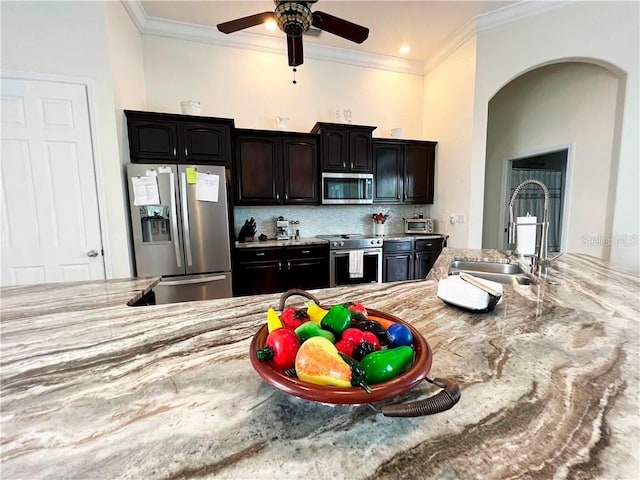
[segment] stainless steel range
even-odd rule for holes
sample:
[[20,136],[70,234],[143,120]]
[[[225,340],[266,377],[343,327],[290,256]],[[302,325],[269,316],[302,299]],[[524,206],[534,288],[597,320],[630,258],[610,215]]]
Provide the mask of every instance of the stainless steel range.
[[343,234],[341,235],[321,235],[317,237],[329,241],[330,259],[330,287],[364,283],[382,283],[382,249],[383,241],[381,237],[367,236],[360,234]]

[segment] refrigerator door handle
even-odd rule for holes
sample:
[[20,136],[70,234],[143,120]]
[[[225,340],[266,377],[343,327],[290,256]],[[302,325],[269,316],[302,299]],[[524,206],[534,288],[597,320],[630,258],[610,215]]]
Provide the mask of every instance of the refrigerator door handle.
[[187,190],[186,173],[182,171],[181,176],[181,187],[182,209],[184,232],[184,241],[187,258],[187,265],[190,266],[192,265],[192,255],[190,237],[189,215],[188,211],[187,194]]
[[185,280],[165,281],[161,281],[161,285],[168,286],[174,286],[191,284],[206,283],[214,281],[226,280],[224,279],[228,278],[224,275],[213,275],[215,276],[210,276],[199,278],[189,279]]
[[178,241],[179,239],[178,234],[177,217],[176,198],[174,173],[172,172],[169,174],[170,178],[170,197],[171,201],[170,205],[171,211],[171,221],[172,235],[175,252],[176,260],[177,267],[182,267],[182,258]]

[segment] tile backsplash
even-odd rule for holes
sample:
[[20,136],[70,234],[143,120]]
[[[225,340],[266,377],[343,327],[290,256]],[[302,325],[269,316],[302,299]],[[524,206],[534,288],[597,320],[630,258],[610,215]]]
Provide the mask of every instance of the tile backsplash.
[[[375,205],[332,206],[326,205],[310,205],[308,206],[264,206],[234,207],[234,213],[235,233],[236,237],[245,221],[251,217],[255,219],[257,229],[256,237],[263,233],[270,238],[275,237],[275,220],[279,215],[288,220],[301,222],[295,228],[299,229],[301,238],[320,235],[354,233],[361,234],[373,234],[374,224],[372,214],[381,212],[390,216],[385,223],[385,234],[399,234],[404,232],[404,223],[403,218],[410,218],[421,213],[425,218],[429,218],[429,205],[389,205],[385,206]],[[290,234],[295,233],[291,227]]]

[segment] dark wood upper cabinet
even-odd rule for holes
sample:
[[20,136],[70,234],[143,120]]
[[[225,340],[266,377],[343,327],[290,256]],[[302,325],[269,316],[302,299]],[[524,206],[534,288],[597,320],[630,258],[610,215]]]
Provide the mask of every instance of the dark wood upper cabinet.
[[184,122],[182,126],[184,142],[184,151],[185,159],[189,162],[205,162],[230,163],[230,144],[228,127],[223,126]]
[[313,204],[318,203],[319,198],[318,175],[318,151],[317,138],[315,137],[297,138],[286,137],[282,139],[283,163],[283,176],[284,202],[290,204]]
[[317,136],[309,134],[285,134],[278,132],[247,130],[238,130],[234,141],[236,152],[235,158],[236,205],[318,204],[318,169]]
[[253,205],[281,203],[280,195],[281,185],[281,163],[277,140],[269,137],[249,134],[242,134],[236,138],[236,156],[235,169],[237,200],[237,204],[249,204]]
[[340,172],[373,173],[372,148],[372,133],[376,127],[345,124],[338,124],[319,122],[312,128],[312,133],[320,134],[320,148],[321,168],[322,172]]
[[404,166],[403,181],[404,185],[403,200],[406,203],[417,203],[432,204],[434,197],[434,178],[435,156],[435,144],[425,144],[411,143],[404,146]]
[[373,142],[373,149],[374,175],[374,202],[383,203],[400,203],[402,199],[403,151],[403,146],[397,143],[379,142]]
[[132,159],[159,159],[167,161],[178,161],[178,128],[177,123],[173,122],[160,121],[146,118],[128,117],[128,126],[130,154]]
[[220,165],[231,165],[231,131],[234,126],[233,120],[220,118],[146,112],[125,110],[128,132],[131,161],[135,163],[162,163],[171,162],[194,163],[208,163]]
[[375,184],[374,203],[391,204],[395,203],[418,204],[432,204],[434,195],[435,151],[436,142],[408,140],[382,139],[373,139],[373,149],[374,179]]

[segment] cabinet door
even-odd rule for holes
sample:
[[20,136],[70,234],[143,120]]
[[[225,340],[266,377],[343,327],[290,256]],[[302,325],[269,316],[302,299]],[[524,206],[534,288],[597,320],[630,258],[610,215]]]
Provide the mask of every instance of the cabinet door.
[[383,254],[383,282],[389,282],[409,280],[413,279],[413,254],[410,252],[401,252],[403,253],[387,254]]
[[439,256],[440,252],[431,250],[429,251],[415,252],[414,269],[414,279],[424,279],[428,274]]
[[294,259],[286,261],[284,276],[285,289],[299,288],[305,290],[319,288],[325,288],[329,286],[329,271],[328,260],[323,258],[310,258],[308,259]]
[[183,150],[184,156],[184,160],[189,163],[201,162],[230,165],[231,161],[230,151],[230,128],[227,126],[220,126],[197,123],[189,123],[185,122],[182,127],[184,142]]
[[239,262],[233,272],[234,295],[236,296],[272,293],[283,291],[282,282],[282,260],[271,260],[260,262]]
[[144,162],[174,162],[178,160],[178,130],[177,123],[166,121],[150,120],[142,118],[133,118],[129,117],[128,122],[129,149],[132,161],[140,160]]
[[371,132],[354,130],[349,132],[349,160],[348,167],[349,171],[361,173],[373,173],[372,152],[371,148],[372,142]]
[[410,145],[405,145],[404,150],[403,201],[406,203],[411,203],[432,204],[434,195],[434,176],[435,154],[435,145]]
[[255,205],[260,204],[282,204],[281,194],[281,164],[279,157],[278,141],[274,138],[252,137],[239,137],[237,141],[236,172],[236,196],[237,204]]
[[324,130],[321,135],[322,141],[322,171],[344,172],[348,170],[347,162],[349,154],[349,134],[347,130]]
[[320,246],[305,246],[287,247],[285,250],[285,256],[284,279],[285,289],[298,288],[305,289],[324,288],[329,286],[329,252],[327,244]]
[[373,147],[374,183],[374,203],[397,203],[401,202],[402,188],[402,161],[403,149],[403,145],[379,142],[374,142]]
[[298,139],[290,138],[283,138],[284,188],[284,203],[289,204],[317,204],[319,200],[318,187],[318,171],[317,148],[317,139],[315,137],[307,139],[302,138]]

